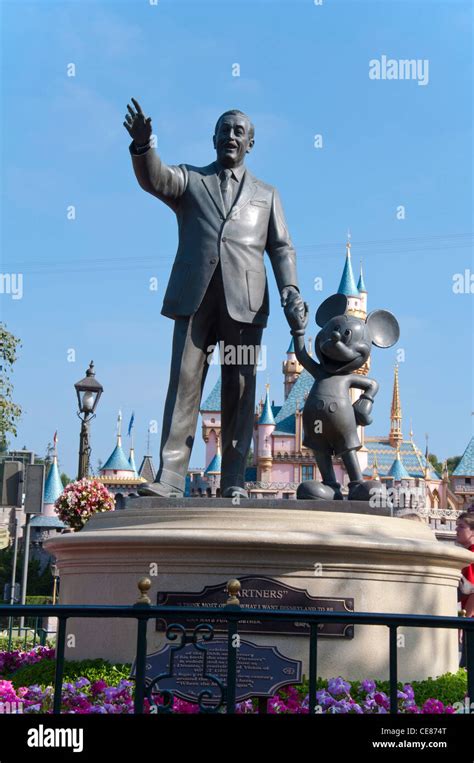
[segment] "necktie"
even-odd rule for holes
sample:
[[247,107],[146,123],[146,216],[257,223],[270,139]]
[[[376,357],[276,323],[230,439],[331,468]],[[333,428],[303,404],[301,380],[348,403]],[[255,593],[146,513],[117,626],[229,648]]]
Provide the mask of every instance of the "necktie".
[[226,215],[227,215],[231,207],[232,203],[232,196],[230,184],[231,173],[231,169],[223,169],[220,173],[220,184],[223,202]]

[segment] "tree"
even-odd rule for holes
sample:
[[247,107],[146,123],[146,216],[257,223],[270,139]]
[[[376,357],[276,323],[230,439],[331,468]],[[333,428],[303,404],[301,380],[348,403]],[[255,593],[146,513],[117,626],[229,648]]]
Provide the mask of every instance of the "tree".
[[17,358],[17,349],[20,344],[20,340],[8,331],[4,323],[0,323],[0,442],[4,445],[7,441],[7,434],[17,435],[17,430],[16,426],[21,416],[22,411],[20,406],[15,403],[12,398],[13,392],[13,386],[10,378],[14,364]]
[[428,460],[431,464],[436,472],[440,475],[441,475],[443,470],[443,466],[438,460],[437,456],[434,454],[429,453],[428,456]]
[[[40,562],[36,559],[30,557],[28,567],[28,595],[47,595],[51,594],[52,588],[52,578],[49,564],[41,573],[40,570]],[[0,551],[0,599],[3,595],[4,585],[11,582],[14,548],[11,546]],[[21,582],[22,578],[23,562],[24,557],[23,553],[23,549],[20,549],[17,562],[16,577],[16,582]]]
[[[448,476],[452,475],[453,471],[455,470],[461,459],[461,456],[455,456],[446,458],[448,470]],[[439,462],[437,456],[434,454],[429,454],[428,459],[436,471],[442,476],[444,465],[444,461],[443,463]]]
[[61,481],[63,485],[63,487],[65,487],[73,481],[66,473],[62,472],[60,476]]
[[450,457],[447,459],[448,473],[449,475],[453,475],[452,474],[460,462],[462,457],[460,456],[453,456],[455,457]]

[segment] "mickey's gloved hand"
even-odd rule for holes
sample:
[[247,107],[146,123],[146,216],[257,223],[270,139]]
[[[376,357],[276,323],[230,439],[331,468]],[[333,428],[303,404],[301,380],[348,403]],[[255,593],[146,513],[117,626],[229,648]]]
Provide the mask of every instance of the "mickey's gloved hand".
[[357,424],[363,426],[367,426],[371,424],[373,420],[370,414],[372,410],[373,401],[363,395],[353,404],[353,407]]

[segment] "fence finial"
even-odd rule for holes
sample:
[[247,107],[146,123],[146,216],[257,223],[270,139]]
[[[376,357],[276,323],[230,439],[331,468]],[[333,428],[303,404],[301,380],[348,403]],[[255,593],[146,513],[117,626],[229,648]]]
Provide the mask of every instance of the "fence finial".
[[147,594],[151,587],[151,580],[147,577],[143,577],[139,579],[137,586],[140,592],[140,596],[136,603],[139,604],[144,604],[149,605],[151,604],[151,600]]
[[227,592],[229,596],[226,603],[227,606],[231,605],[235,605],[240,606],[240,601],[238,595],[241,590],[241,582],[237,579],[230,579],[227,584]]

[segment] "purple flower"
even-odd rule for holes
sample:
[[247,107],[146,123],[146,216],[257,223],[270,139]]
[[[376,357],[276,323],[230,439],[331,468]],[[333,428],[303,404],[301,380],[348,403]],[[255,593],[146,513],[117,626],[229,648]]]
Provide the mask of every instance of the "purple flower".
[[252,713],[253,711],[253,704],[251,699],[236,704],[236,712],[239,713]]
[[350,684],[344,681],[345,680],[341,677],[329,679],[328,685],[328,689],[329,693],[336,697],[344,694],[349,695],[350,693]]
[[90,685],[90,681],[86,678],[83,677],[76,681],[75,684],[76,688],[83,688],[84,686],[88,686]]
[[387,695],[383,692],[375,692],[374,697],[376,704],[383,708],[387,710],[389,709],[389,701]]
[[442,702],[433,698],[429,698],[431,699],[426,700],[422,708],[422,713],[443,714],[446,712],[444,705]]

